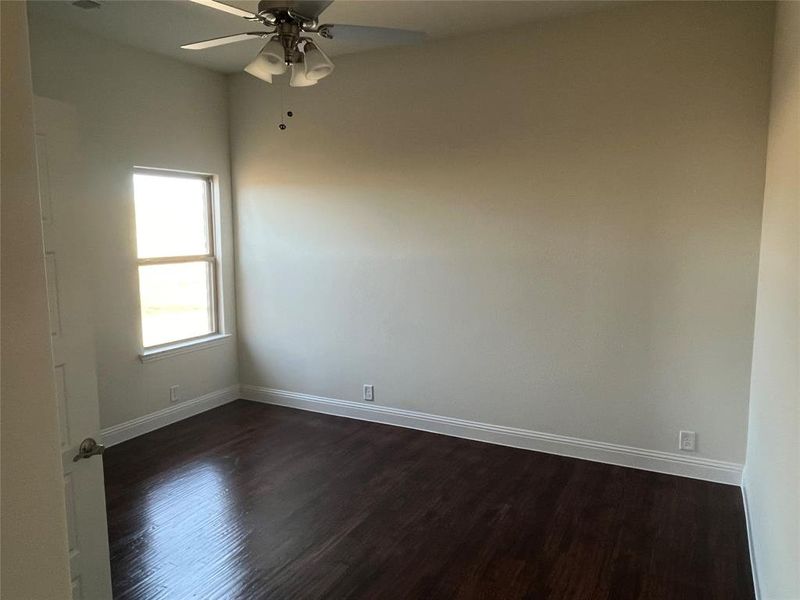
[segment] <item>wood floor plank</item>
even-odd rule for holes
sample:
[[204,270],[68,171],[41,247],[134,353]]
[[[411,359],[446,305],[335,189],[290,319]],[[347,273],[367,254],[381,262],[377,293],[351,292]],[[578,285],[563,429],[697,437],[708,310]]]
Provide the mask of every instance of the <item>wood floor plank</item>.
[[657,599],[749,600],[754,598],[741,497],[738,488],[245,401],[238,401],[108,449],[104,457],[113,585],[116,600],[174,599],[397,598],[596,600]]

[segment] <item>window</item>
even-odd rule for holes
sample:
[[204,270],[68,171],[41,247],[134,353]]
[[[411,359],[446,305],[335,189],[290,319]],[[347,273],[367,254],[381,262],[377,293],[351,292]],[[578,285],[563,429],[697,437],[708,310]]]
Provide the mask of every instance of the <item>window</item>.
[[186,341],[197,341],[220,332],[217,314],[217,260],[214,242],[214,214],[212,198],[212,179],[208,176],[137,168],[134,172],[134,191],[143,346],[145,350]]

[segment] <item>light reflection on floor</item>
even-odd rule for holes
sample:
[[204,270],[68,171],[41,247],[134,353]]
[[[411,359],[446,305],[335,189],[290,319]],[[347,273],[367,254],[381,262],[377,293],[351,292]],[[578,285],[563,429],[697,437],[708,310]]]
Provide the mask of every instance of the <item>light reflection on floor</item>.
[[241,582],[246,575],[242,570],[242,563],[236,556],[243,550],[244,538],[241,529],[242,521],[236,498],[226,480],[226,475],[219,465],[211,461],[191,463],[178,468],[153,486],[146,495],[144,515],[147,531],[144,541],[145,547],[140,555],[144,558],[142,569],[160,579],[157,585],[149,584],[150,591],[159,590],[158,598],[199,598],[197,581],[210,579],[227,582],[219,598],[230,598],[239,596]]

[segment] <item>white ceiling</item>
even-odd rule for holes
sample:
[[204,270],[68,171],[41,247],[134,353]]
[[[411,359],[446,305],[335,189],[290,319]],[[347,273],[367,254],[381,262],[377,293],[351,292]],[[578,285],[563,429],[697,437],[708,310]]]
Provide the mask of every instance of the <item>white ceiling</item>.
[[[257,38],[234,44],[199,51],[183,50],[180,45],[209,38],[249,31],[258,31],[261,27],[234,16],[183,0],[101,0],[102,8],[86,10],[73,6],[70,0],[36,0],[28,3],[31,19],[45,17],[133,46],[225,73],[240,71],[258,51],[264,42]],[[512,26],[544,19],[590,11],[610,6],[611,2],[563,0],[559,1],[449,0],[336,0],[322,15],[321,22],[403,28],[424,31],[433,39]],[[371,49],[363,45],[355,46],[325,39],[320,45],[332,56]],[[255,13],[258,0],[231,0],[227,2]]]

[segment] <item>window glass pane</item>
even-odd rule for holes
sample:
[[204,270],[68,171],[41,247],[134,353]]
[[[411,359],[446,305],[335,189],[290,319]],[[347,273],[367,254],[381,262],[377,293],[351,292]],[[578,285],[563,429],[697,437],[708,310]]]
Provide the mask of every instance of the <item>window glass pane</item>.
[[212,272],[210,263],[203,261],[171,264],[144,265],[139,267],[143,336],[144,347],[148,347],[213,333],[215,329],[210,302],[212,288],[210,284]]
[[139,258],[175,256],[203,255],[209,253],[208,222],[207,181],[203,178],[152,175],[143,173],[134,173],[134,191],[138,253]]

